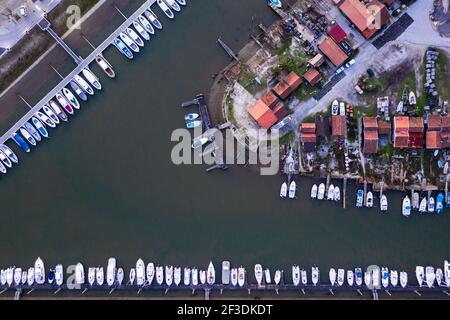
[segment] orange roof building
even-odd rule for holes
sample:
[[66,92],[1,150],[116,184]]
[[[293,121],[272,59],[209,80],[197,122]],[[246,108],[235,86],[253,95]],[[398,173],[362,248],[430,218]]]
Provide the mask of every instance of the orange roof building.
[[263,128],[268,129],[274,125],[278,120],[273,111],[260,99],[254,105],[249,107],[247,110],[254,120],[258,122],[259,125]]
[[429,114],[427,117],[427,130],[430,131],[441,131],[442,127],[442,117],[439,115],[433,115]]
[[376,117],[363,117],[364,136],[363,147],[363,153],[367,154],[371,154],[379,152],[378,151],[378,123]]
[[316,125],[315,123],[302,123],[300,126],[300,139],[303,146],[303,149],[307,152],[309,152],[314,151],[317,142]]
[[313,68],[310,68],[303,76],[303,77],[309,84],[314,85],[318,83],[322,79],[321,76],[321,75],[317,69]]
[[302,80],[295,72],[291,72],[283,78],[272,90],[280,99],[284,100],[302,84]]
[[277,97],[271,91],[267,91],[261,98],[261,99],[270,109],[274,109],[274,108],[277,104],[279,101]]
[[442,148],[441,133],[438,131],[432,131],[428,130],[426,134],[426,148],[429,149],[440,149]]
[[423,146],[423,138],[424,128],[423,119],[420,117],[410,117],[409,120],[409,147],[412,148],[422,148]]
[[336,140],[344,138],[347,136],[347,128],[346,117],[342,115],[336,115],[332,116],[332,136],[334,140]]
[[285,107],[284,103],[280,101],[276,105],[273,109],[273,111],[276,117],[280,120],[288,115],[288,111]]
[[391,122],[388,121],[378,120],[378,129],[379,135],[390,135],[392,129]]
[[346,60],[348,57],[346,53],[337,45],[335,41],[328,37],[326,37],[322,42],[318,44],[318,47],[323,53],[336,67],[340,67]]
[[394,118],[394,148],[408,148],[409,142],[409,118],[405,116],[397,116],[395,117]]

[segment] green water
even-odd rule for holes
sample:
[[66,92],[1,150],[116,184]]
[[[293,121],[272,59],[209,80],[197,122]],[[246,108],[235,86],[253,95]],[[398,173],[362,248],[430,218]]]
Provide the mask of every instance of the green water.
[[156,7],[165,27],[131,63],[112,47],[104,54],[114,66],[118,75],[115,80],[108,79],[95,64],[92,69],[102,80],[104,90],[91,99],[69,122],[51,131],[51,138],[26,155],[10,143],[20,158],[20,165],[1,178],[0,266],[29,266],[40,255],[48,266],[61,262],[66,265],[81,261],[86,266],[106,265],[108,257],[115,256],[120,264],[128,269],[140,257],[162,264],[194,265],[204,269],[211,258],[219,269],[220,260],[227,259],[252,271],[252,265],[259,262],[268,267],[289,270],[293,263],[309,268],[315,263],[321,268],[323,281],[328,277],[325,270],[333,266],[349,268],[359,265],[379,264],[412,272],[416,264],[441,266],[443,260],[450,257],[450,219],[447,212],[441,215],[414,215],[407,219],[401,216],[401,193],[389,193],[390,212],[382,216],[377,209],[354,209],[355,185],[348,188],[348,208],[344,211],[337,203],[313,202],[309,199],[310,186],[319,180],[297,178],[298,199],[291,201],[278,199],[279,188],[285,177],[279,176],[261,177],[248,169],[234,166],[227,172],[205,173],[206,166],[174,166],[169,155],[174,144],[170,140],[171,131],[184,125],[180,103],[200,92],[207,92],[212,82],[211,76],[227,64],[229,59],[215,42],[219,35],[236,51],[247,42],[254,15],[253,27],[260,22],[269,23],[276,18],[263,0],[193,0],[173,22],[168,21]]

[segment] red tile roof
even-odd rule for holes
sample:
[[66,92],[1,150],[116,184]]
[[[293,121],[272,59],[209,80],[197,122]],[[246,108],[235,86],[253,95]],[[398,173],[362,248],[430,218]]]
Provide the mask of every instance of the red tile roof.
[[407,148],[409,145],[409,118],[405,116],[398,116],[394,117],[394,147],[397,148]]
[[414,132],[410,132],[409,135],[409,141],[408,146],[411,148],[423,148],[423,133]]
[[436,131],[428,131],[426,134],[426,148],[429,149],[441,149],[442,145],[441,140],[441,136],[440,132]]
[[318,48],[325,54],[336,67],[338,67],[342,65],[348,57],[346,53],[337,45],[335,41],[328,37],[320,43],[318,44]]
[[338,43],[346,38],[347,35],[345,31],[341,28],[339,24],[337,24],[329,30],[328,33],[334,40]]
[[423,118],[419,117],[410,117],[409,120],[409,132],[412,133],[423,133],[424,129]]
[[321,81],[321,76],[318,70],[314,68],[310,68],[303,76],[304,78],[309,84],[314,85]]
[[302,84],[302,80],[295,72],[291,72],[287,75],[272,89],[275,94],[283,100],[285,99]]
[[316,124],[314,123],[302,123],[300,127],[301,127],[301,132],[304,133],[315,133],[316,131]]
[[278,101],[278,99],[271,91],[267,91],[261,98],[261,100],[271,109],[273,109],[276,105]]
[[388,121],[378,120],[378,130],[379,134],[391,134],[391,122]]
[[373,153],[377,153],[378,151],[378,132],[373,130],[374,129],[372,129],[364,130],[364,132],[363,153],[368,154]]
[[286,116],[287,116],[289,112],[288,111],[285,107],[284,103],[280,101],[280,102],[277,103],[273,110],[274,113],[276,117],[280,120]]
[[446,117],[442,117],[442,130],[445,131],[450,131],[450,116],[444,116]]
[[302,84],[302,80],[294,71],[291,72],[283,78],[283,81],[287,83],[290,87],[292,91],[294,91]]
[[259,100],[252,106],[251,106],[247,109],[249,113],[258,123],[262,128],[268,129],[278,121],[277,117],[275,115],[271,109],[261,100]]
[[347,128],[346,117],[344,116],[338,115],[340,116],[332,116],[332,134],[333,138],[347,137]]
[[442,148],[450,148],[450,133],[449,131],[445,131],[441,133],[441,140]]
[[428,131],[440,131],[442,127],[442,119],[440,115],[433,115],[429,114],[427,117],[427,123]]
[[376,117],[363,117],[363,126],[366,131],[368,129],[373,130],[378,130],[378,123]]

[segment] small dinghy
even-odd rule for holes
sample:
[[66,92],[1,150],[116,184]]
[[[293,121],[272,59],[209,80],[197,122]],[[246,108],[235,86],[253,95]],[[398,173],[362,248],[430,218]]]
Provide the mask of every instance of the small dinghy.
[[334,191],[334,201],[338,202],[338,200],[339,202],[341,198],[340,189],[338,186],[335,186]]
[[329,187],[327,194],[327,200],[334,200],[334,186],[332,183]]
[[325,184],[322,183],[319,185],[317,198],[318,200],[322,200],[324,199],[325,191]]
[[35,113],[35,115],[43,124],[47,125],[52,128],[55,128],[56,126],[56,124],[48,117],[44,114],[41,112],[39,111]]
[[316,184],[315,183],[312,187],[311,192],[311,197],[312,199],[316,199],[317,198],[318,188]]
[[91,85],[98,90],[102,90],[102,87],[99,80],[89,69],[86,68],[81,71]]
[[[50,107],[54,113],[58,116],[59,119],[66,122],[68,121],[68,117],[64,111],[60,106],[59,104],[52,100],[50,100],[49,103]],[[45,110],[44,111],[45,113]]]
[[332,104],[332,115],[338,115],[339,111],[339,102],[338,100],[334,100]]
[[294,181],[292,181],[289,187],[289,197],[290,199],[294,199],[296,194],[296,182]]
[[78,109],[80,109],[80,104],[76,98],[70,90],[64,87],[62,90],[63,93],[67,100],[73,108]]
[[433,197],[431,195],[428,200],[428,211],[429,213],[433,213],[435,210],[435,202]]
[[191,121],[186,123],[186,127],[189,129],[194,129],[192,128],[200,127],[202,125],[202,121]]
[[149,7],[144,13],[147,18],[151,23],[154,27],[160,30],[162,29],[162,25],[157,16]]
[[133,41],[140,47],[144,47],[145,44],[144,43],[142,39],[134,30],[129,27],[127,29],[126,27],[126,32]]
[[94,95],[94,91],[87,81],[85,80],[79,75],[75,75],[74,78],[74,79],[79,86],[81,87],[84,92],[90,95]]
[[134,56],[132,52],[120,38],[115,38],[113,41],[113,45],[125,56],[130,60],[134,58]]
[[133,26],[134,28],[139,34],[142,38],[148,41],[150,40],[150,36],[146,29],[144,28],[138,20],[137,20],[133,22]]
[[284,182],[281,187],[280,192],[280,197],[282,198],[286,198],[287,194],[287,184],[288,183]]
[[109,62],[100,54],[96,56],[95,61],[108,77],[113,78],[115,78],[115,72],[113,68]]
[[48,138],[48,132],[42,124],[37,118],[33,117],[32,118],[32,122],[34,126],[35,126],[38,131],[40,135],[46,138]]
[[411,213],[411,209],[410,200],[408,196],[407,196],[403,199],[402,206],[402,212],[403,216],[408,217],[409,217]]
[[373,196],[372,192],[368,191],[370,192],[367,192],[366,205],[366,207],[371,208],[373,207]]
[[141,14],[138,18],[139,23],[141,24],[148,33],[153,35],[155,32],[155,31],[152,25],[147,18],[142,15]]
[[42,110],[54,123],[58,125],[60,122],[60,120],[57,115],[48,105],[44,105],[42,109]]
[[172,11],[166,3],[162,0],[157,0],[157,3],[161,10],[165,13],[168,18],[173,19],[174,17],[174,15]]
[[78,83],[74,80],[70,81],[70,83],[71,88],[75,91],[75,92],[81,100],[86,101],[88,100],[87,96],[83,90]]
[[388,204],[386,195],[383,194],[380,200],[380,209],[382,212],[386,212],[388,209]]

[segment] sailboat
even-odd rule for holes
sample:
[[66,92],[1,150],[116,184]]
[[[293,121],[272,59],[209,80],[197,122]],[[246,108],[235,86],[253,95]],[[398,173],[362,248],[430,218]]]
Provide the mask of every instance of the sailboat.
[[312,199],[316,199],[317,198],[318,188],[316,184],[315,183],[312,187],[311,192],[311,197]]
[[411,213],[411,209],[410,200],[408,196],[407,196],[403,199],[402,208],[402,212],[403,216],[408,217],[409,217]]
[[427,199],[425,196],[421,201],[419,207],[419,212],[422,213],[426,212],[427,210]]
[[327,194],[327,200],[334,200],[334,186],[332,183],[329,187]]
[[386,212],[388,209],[388,204],[386,195],[383,194],[381,198],[380,199],[380,209],[382,212]]
[[296,182],[294,181],[292,181],[289,188],[289,198],[291,199],[295,198],[296,190]]
[[298,265],[294,265],[293,267],[292,265],[292,276],[293,284],[296,286],[298,286],[300,282],[300,269]]
[[319,185],[317,198],[318,200],[322,200],[324,199],[325,191],[325,184],[322,183]]

